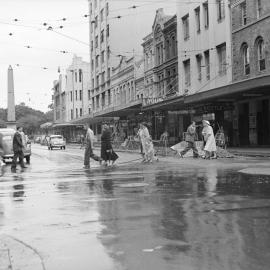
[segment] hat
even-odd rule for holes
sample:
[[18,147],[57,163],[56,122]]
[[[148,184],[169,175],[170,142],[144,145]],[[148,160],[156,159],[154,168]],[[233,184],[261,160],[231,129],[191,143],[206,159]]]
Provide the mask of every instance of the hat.
[[203,122],[210,126],[210,122],[208,120],[204,120],[201,122]]

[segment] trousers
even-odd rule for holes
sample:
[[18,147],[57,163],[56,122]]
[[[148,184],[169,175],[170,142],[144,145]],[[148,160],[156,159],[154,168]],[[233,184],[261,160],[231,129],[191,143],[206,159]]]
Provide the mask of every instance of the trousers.
[[19,157],[19,162],[21,167],[22,167],[26,166],[24,164],[24,154],[22,150],[17,150],[19,151],[15,151],[14,154],[12,161],[12,163],[11,168],[14,169],[15,169],[17,164],[17,160]]
[[96,161],[100,161],[101,159],[100,157],[94,154],[92,148],[91,143],[86,143],[85,151],[84,156],[84,164],[85,166],[89,166],[90,164],[90,158],[91,158]]
[[190,150],[192,149],[193,151],[193,157],[198,157],[199,153],[198,154],[198,149],[196,147],[195,142],[187,142],[188,144],[184,150],[182,151],[181,152],[182,157],[184,155]]

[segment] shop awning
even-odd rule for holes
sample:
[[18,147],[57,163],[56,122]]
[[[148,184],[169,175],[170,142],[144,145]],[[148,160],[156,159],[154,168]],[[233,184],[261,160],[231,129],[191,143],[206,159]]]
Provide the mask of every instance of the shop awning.
[[53,126],[53,123],[51,122],[47,122],[45,123],[40,125],[41,130],[42,129],[45,129]]
[[94,112],[94,117],[119,117],[126,116],[130,114],[136,114],[140,112],[141,110],[142,102],[141,100],[138,100],[131,102],[128,104],[120,105],[107,108],[95,113]]
[[70,123],[55,123],[57,124],[53,124],[52,128],[53,127],[54,128],[71,127],[80,128],[84,126],[82,125]]
[[186,96],[184,100],[184,104],[199,103],[211,101],[220,102],[225,101],[229,101],[229,98],[232,102],[234,101],[241,100],[246,98],[257,97],[266,95],[270,95],[270,77],[268,74],[267,76],[263,76],[250,79],[239,82],[229,84],[225,86],[207,91],[202,92],[191,95]]

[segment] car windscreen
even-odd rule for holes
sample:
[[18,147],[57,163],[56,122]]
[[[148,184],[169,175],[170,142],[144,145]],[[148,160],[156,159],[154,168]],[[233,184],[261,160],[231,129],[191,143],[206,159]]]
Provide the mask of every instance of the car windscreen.
[[63,140],[63,137],[62,136],[59,136],[55,137],[51,137],[50,140]]

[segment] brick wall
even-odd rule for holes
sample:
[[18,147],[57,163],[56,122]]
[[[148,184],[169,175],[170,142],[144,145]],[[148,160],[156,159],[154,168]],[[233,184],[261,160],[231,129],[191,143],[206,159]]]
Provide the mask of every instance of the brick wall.
[[[257,0],[246,0],[247,8],[247,25],[243,26],[242,24],[241,11],[240,4],[235,6],[232,3],[232,48],[233,70],[233,81],[238,81],[242,80],[256,77],[261,75],[270,74],[270,7],[270,0],[262,0],[262,13],[259,19],[257,17]],[[265,50],[266,68],[264,71],[259,71],[259,68],[257,58],[257,51],[256,40],[258,37],[262,37],[264,41]],[[241,45],[246,42],[249,48],[250,56],[250,75],[244,75],[243,55],[241,51]],[[236,2],[241,3],[239,0]]]

